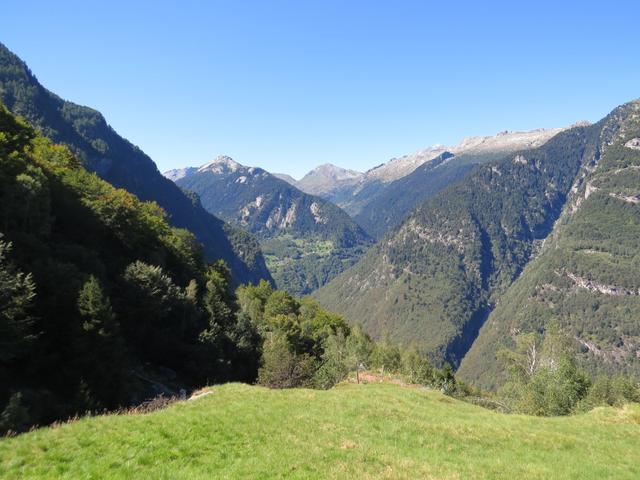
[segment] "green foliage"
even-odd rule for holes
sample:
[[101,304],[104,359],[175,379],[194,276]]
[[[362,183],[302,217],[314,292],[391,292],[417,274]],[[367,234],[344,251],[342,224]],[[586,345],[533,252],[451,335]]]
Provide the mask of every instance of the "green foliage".
[[30,314],[35,296],[35,285],[31,275],[17,271],[8,261],[7,256],[11,250],[11,244],[3,241],[0,233],[0,362],[4,363],[13,361],[19,358],[28,351],[28,346],[35,340],[32,328],[33,320]]
[[599,155],[590,163],[586,163],[551,236],[547,238],[540,253],[524,270],[521,276],[503,295],[461,366],[459,373],[462,378],[485,388],[494,388],[504,382],[505,374],[500,363],[495,361],[496,353],[503,347],[512,348],[511,331],[544,332],[551,323],[558,323],[581,347],[575,361],[593,376],[624,374],[640,378],[640,359],[636,354],[640,340],[640,206],[632,201],[640,183],[640,152],[624,146],[630,139],[640,137],[640,103],[636,101],[619,107],[597,125],[599,136]]
[[[265,281],[255,286],[249,285],[240,287],[236,292],[239,309],[237,318],[254,326],[264,340],[262,360],[258,381],[262,384],[276,388],[288,388],[298,386],[311,386],[313,377],[320,366],[327,344],[331,344],[336,336],[344,337],[350,330],[342,317],[325,311],[312,299],[297,300],[286,292],[274,289]],[[322,384],[327,388],[343,378],[342,375],[327,380]]]
[[578,403],[587,393],[589,386],[589,379],[585,373],[579,370],[571,359],[563,358],[555,365],[540,368],[531,378],[518,405],[518,410],[522,412],[537,415],[556,416],[569,414],[574,410]]
[[315,370],[315,361],[309,354],[305,353],[300,354],[291,351],[288,340],[284,334],[280,333],[275,333],[268,336],[263,348],[263,358],[262,365],[259,371],[258,380],[259,384],[273,388],[289,388],[310,386]]
[[320,365],[314,376],[314,384],[317,388],[324,389],[330,388],[337,384],[346,378],[354,365],[350,358],[350,355],[347,344],[347,335],[343,330],[339,330],[335,335],[331,335],[324,341],[324,351],[322,355]]
[[262,359],[258,382],[263,385],[275,388],[289,388],[300,386],[328,389],[347,378],[350,373],[355,373],[356,381],[360,382],[360,373],[364,370],[378,370],[383,374],[401,374],[407,381],[440,389],[451,395],[458,393],[457,384],[450,365],[441,370],[434,369],[428,360],[414,348],[404,350],[388,339],[378,343],[374,342],[359,325],[349,327],[343,317],[325,310],[312,298],[296,299],[284,291],[274,290],[267,282],[255,286],[249,285],[240,287],[237,292],[239,309],[238,318],[252,323],[264,340]]
[[273,320],[280,316],[299,315],[299,303],[290,295],[284,291],[277,290],[270,295],[264,307],[264,316],[269,319]]
[[618,406],[640,400],[640,385],[636,380],[620,375],[615,377],[601,376],[594,381],[582,370],[577,366],[575,349],[564,332],[555,324],[551,324],[544,336],[534,333],[518,335],[515,350],[504,349],[499,353],[510,379],[502,386],[499,394],[514,411],[542,416],[568,415],[577,411],[587,411],[597,406]]
[[82,395],[87,402],[81,405],[94,409],[116,405],[125,395],[125,379],[124,368],[126,363],[124,342],[120,334],[120,329],[109,299],[105,294],[100,283],[96,277],[91,275],[81,288],[78,297],[78,311],[80,315],[82,330],[79,334],[78,351],[78,360],[82,367],[83,375],[81,382]]
[[43,424],[88,410],[109,409],[139,401],[161,389],[187,387],[231,379],[249,381],[256,379],[261,341],[254,326],[244,317],[237,317],[229,270],[220,262],[205,268],[200,247],[191,233],[169,226],[164,211],[154,203],[141,202],[133,194],[115,188],[83,168],[67,148],[53,145],[0,105],[0,224],[4,236],[0,241],[0,410],[28,413],[26,424]]
[[588,411],[600,406],[613,406],[620,407],[625,404],[633,402],[640,403],[640,383],[635,379],[622,375],[611,377],[604,375],[599,375],[593,382],[586,396],[577,404],[577,411]]
[[0,432],[11,432],[16,433],[25,431],[30,422],[29,414],[27,409],[22,402],[22,394],[18,392],[12,395],[4,409],[0,414]]
[[401,361],[401,370],[402,372],[410,383],[425,385],[429,385],[433,383],[434,375],[434,369],[428,360],[420,354],[415,346],[411,346],[402,352]]
[[389,339],[385,339],[376,343],[370,356],[371,366],[381,369],[384,374],[385,371],[396,372],[401,369],[402,361],[400,348],[396,345],[392,344]]
[[227,328],[234,320],[232,306],[234,301],[230,289],[231,278],[229,269],[221,261],[209,267],[206,273],[206,277],[205,292],[203,298],[203,303],[208,313],[209,321],[209,328],[204,335],[208,337],[213,336]]

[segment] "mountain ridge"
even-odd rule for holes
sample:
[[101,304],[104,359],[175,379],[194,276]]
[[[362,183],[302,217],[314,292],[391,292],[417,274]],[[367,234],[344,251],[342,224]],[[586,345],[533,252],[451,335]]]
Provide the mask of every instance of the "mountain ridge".
[[271,278],[257,243],[254,239],[205,211],[199,204],[188,197],[172,182],[161,175],[152,159],[134,145],[117,134],[98,111],[66,101],[43,87],[25,63],[0,42],[0,99],[12,112],[25,118],[36,128],[53,141],[67,145],[79,156],[85,166],[116,187],[124,188],[145,201],[154,200],[168,213],[171,225],[190,230],[204,246],[205,254],[209,260],[224,259],[229,265],[237,283],[252,282]]

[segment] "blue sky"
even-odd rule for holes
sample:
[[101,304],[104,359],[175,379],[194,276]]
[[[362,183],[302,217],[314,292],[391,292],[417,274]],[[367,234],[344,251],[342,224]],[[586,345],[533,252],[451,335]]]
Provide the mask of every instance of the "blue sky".
[[155,160],[161,170],[203,163],[221,153],[233,156],[238,162],[299,176],[319,164],[328,162],[359,170],[436,143],[455,144],[464,136],[565,125],[584,119],[596,121],[620,103],[640,97],[640,39],[638,35],[639,2],[525,2],[295,1],[111,1],[106,2],[3,0],[0,40],[25,60],[44,85],[64,98],[99,109],[118,132],[139,146]]

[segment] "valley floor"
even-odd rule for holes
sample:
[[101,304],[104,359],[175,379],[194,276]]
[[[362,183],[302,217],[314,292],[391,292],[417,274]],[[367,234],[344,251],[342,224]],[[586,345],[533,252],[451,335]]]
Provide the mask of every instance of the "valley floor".
[[0,440],[0,478],[152,478],[157,479],[204,478],[512,478],[640,479],[640,405],[629,405],[621,409],[601,408],[584,415],[559,418],[540,418],[496,413],[420,388],[408,388],[391,384],[373,383],[365,385],[344,384],[328,391],[304,390],[272,390],[233,383],[211,389],[207,394],[150,414],[99,416]]

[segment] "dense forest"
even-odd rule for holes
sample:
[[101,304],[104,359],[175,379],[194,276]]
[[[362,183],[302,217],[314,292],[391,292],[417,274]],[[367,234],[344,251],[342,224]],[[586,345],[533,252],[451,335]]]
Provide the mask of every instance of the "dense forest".
[[579,363],[590,372],[640,374],[640,269],[640,151],[633,148],[633,139],[640,137],[639,101],[626,104],[614,110],[604,123],[598,139],[599,154],[593,163],[585,165],[575,183],[563,214],[540,254],[527,266],[522,275],[502,297],[461,366],[460,372],[463,377],[487,388],[492,388],[503,381],[506,372],[493,359],[501,348],[514,346],[515,340],[510,332],[544,332],[549,324],[558,323],[580,348]]
[[[374,194],[370,194],[362,204],[354,218],[369,234],[378,239],[403,222],[413,209],[442,190],[456,183],[465,177],[473,169],[473,164],[463,162],[449,152],[445,152],[436,158],[417,168],[409,174],[386,185]],[[351,201],[355,203],[359,201],[359,197],[364,196],[364,192],[359,192]]]
[[192,385],[228,379],[252,380],[256,372],[255,353],[242,346],[251,331],[234,321],[228,269],[221,263],[204,265],[201,246],[190,232],[169,226],[164,211],[154,203],[142,202],[124,190],[115,188],[84,168],[67,147],[52,144],[1,106],[0,111],[0,307],[2,354],[0,361],[0,404],[23,405],[28,414],[23,423],[45,423],[80,411],[117,407],[157,394],[158,378],[177,384]]
[[314,294],[323,305],[362,323],[375,338],[388,334],[395,342],[415,342],[437,362],[447,360],[457,366],[473,341],[479,328],[499,296],[519,274],[535,252],[538,245],[550,232],[563,207],[575,176],[582,165],[596,155],[598,126],[577,127],[558,134],[541,147],[513,154],[501,160],[477,166],[456,184],[443,190],[414,209],[405,221],[380,240],[357,264]]

